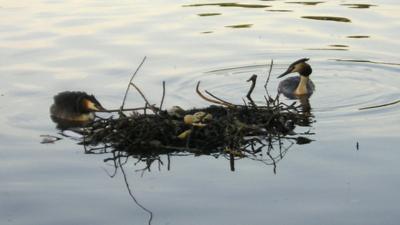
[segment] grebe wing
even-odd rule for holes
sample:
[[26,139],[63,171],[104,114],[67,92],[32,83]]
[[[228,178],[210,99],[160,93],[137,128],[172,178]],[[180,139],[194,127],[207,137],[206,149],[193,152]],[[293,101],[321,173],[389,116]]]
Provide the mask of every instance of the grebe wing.
[[314,92],[315,89],[315,85],[314,84],[310,79],[307,84],[307,88],[309,92],[309,96],[310,95]]
[[294,76],[296,77],[290,77],[280,82],[278,88],[278,93],[287,94],[292,94],[295,90],[297,87],[300,81],[300,77],[298,76]]

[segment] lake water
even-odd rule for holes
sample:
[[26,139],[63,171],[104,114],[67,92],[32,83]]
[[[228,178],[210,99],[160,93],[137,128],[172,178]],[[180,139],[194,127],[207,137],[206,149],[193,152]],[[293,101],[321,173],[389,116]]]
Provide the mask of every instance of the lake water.
[[[266,80],[270,59],[275,60],[269,87],[270,93],[275,93],[279,80],[274,78],[284,71],[290,63],[300,58],[309,57],[313,70],[311,77],[317,90],[310,100],[315,121],[310,128],[314,142],[304,145],[292,145],[274,171],[273,166],[246,159],[236,160],[234,172],[230,171],[228,159],[208,156],[172,157],[169,171],[165,163],[159,169],[155,164],[150,172],[134,172],[144,167],[132,160],[125,167],[126,176],[132,192],[140,204],[153,212],[152,224],[188,225],[213,224],[280,224],[289,225],[350,224],[354,225],[399,224],[400,155],[399,148],[400,104],[368,110],[358,109],[400,100],[400,4],[394,0],[373,1],[341,0],[305,2],[293,1],[248,1],[234,4],[209,1],[135,1],[73,0],[13,1],[1,0],[0,5],[0,97],[1,101],[0,112],[0,224],[30,225],[77,224],[148,224],[149,214],[137,205],[129,195],[121,172],[111,179],[112,165],[102,161],[109,156],[85,154],[77,140],[65,137],[54,144],[41,144],[42,135],[60,135],[48,115],[53,95],[65,90],[82,90],[94,94],[106,108],[119,108],[128,80],[143,57],[148,58],[134,81],[152,102],[159,103],[162,93],[162,81],[166,81],[166,107],[177,105],[187,108],[208,106],[207,102],[198,97],[195,91],[196,82],[202,80],[202,87],[229,101],[241,104],[249,86],[246,80],[254,73],[259,75],[259,82],[252,96],[263,101],[264,90],[262,84]],[[133,92],[128,96],[127,107],[143,106],[143,100]]]

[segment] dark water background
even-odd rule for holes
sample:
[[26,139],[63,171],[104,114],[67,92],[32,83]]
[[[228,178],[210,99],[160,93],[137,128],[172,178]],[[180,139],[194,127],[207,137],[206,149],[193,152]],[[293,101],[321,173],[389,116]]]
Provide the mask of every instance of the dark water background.
[[[148,214],[138,207],[129,196],[121,173],[111,179],[106,172],[113,166],[103,162],[105,155],[86,155],[77,141],[66,138],[54,144],[40,144],[42,134],[60,135],[47,114],[53,95],[63,90],[84,90],[95,95],[107,108],[116,108],[120,106],[129,77],[144,56],[149,57],[135,80],[152,102],[158,103],[162,94],[161,81],[166,81],[167,87],[166,106],[199,107],[208,105],[194,93],[195,83],[201,79],[202,87],[232,102],[240,103],[248,88],[247,78],[254,73],[259,75],[260,82],[253,95],[262,100],[264,90],[261,84],[267,73],[269,60],[274,59],[273,76],[285,70],[288,64],[299,58],[310,57],[313,70],[312,78],[317,89],[310,101],[316,121],[311,127],[313,143],[305,145],[293,145],[277,166],[275,175],[272,167],[259,162],[244,159],[236,161],[236,172],[229,171],[229,159],[206,156],[172,157],[170,171],[164,164],[159,171],[156,165],[147,173],[134,172],[145,165],[130,163],[124,168],[136,199],[154,213],[153,224],[189,225],[210,224],[268,224],[303,225],[336,224],[398,224],[400,175],[399,160],[400,105],[362,111],[358,108],[391,102],[400,99],[400,43],[400,6],[396,0],[372,1],[247,1],[240,4],[217,4],[213,1],[103,1],[99,0],[87,1],[5,1],[0,1],[0,115],[0,224],[46,225],[61,224],[147,224]],[[133,93],[128,99],[128,106],[143,106],[143,101]],[[275,93],[279,81],[273,77],[269,83],[270,92]]]

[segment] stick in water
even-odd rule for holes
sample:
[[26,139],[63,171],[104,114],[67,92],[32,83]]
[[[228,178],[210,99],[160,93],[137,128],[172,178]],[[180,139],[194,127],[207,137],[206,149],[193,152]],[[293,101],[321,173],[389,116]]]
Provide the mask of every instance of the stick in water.
[[377,108],[388,106],[393,105],[399,103],[400,103],[400,100],[398,100],[396,101],[380,105],[373,106],[361,108],[359,108],[359,110],[363,110]]
[[123,108],[125,104],[126,98],[130,87],[130,83],[131,84],[133,79],[136,75],[139,70],[144,63],[146,59],[146,55],[142,60],[138,67],[137,68],[134,73],[131,77],[126,90],[125,93],[121,107],[120,108],[122,112],[123,110]]

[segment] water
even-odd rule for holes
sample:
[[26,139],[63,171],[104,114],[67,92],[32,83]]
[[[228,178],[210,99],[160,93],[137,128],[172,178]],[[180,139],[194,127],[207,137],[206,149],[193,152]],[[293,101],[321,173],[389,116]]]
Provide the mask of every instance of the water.
[[[87,155],[74,139],[64,138],[54,144],[40,144],[42,134],[59,135],[48,114],[53,95],[63,90],[82,90],[95,94],[105,107],[112,108],[119,107],[130,76],[143,57],[148,57],[135,81],[142,89],[151,102],[158,103],[162,94],[161,81],[167,82],[166,106],[199,107],[208,105],[194,93],[195,84],[201,79],[201,87],[231,102],[239,103],[249,88],[246,80],[254,73],[259,74],[259,83],[253,95],[261,102],[264,92],[262,82],[266,77],[270,60],[274,59],[273,76],[284,71],[290,62],[308,56],[314,72],[311,77],[316,85],[316,91],[310,100],[316,121],[311,127],[313,143],[305,145],[293,145],[277,166],[275,175],[271,166],[245,159],[236,161],[236,172],[229,171],[229,160],[207,156],[172,157],[170,171],[164,164],[159,171],[155,165],[149,173],[133,172],[143,167],[132,162],[125,169],[133,193],[139,202],[154,213],[153,224],[397,224],[399,211],[397,190],[400,185],[398,161],[399,105],[360,111],[359,108],[388,103],[399,99],[400,80],[399,75],[399,4],[394,0],[374,1],[329,1],[321,2],[249,1],[238,4],[204,4],[208,1],[46,1],[4,1],[0,2],[0,72],[2,79],[0,86],[1,111],[0,152],[0,224],[148,224],[149,215],[130,199],[121,172],[111,179],[105,171],[112,172],[112,166],[102,161],[107,155]],[[136,94],[128,96],[128,106],[140,106],[144,103]],[[279,81],[273,77],[267,86],[274,94]]]

